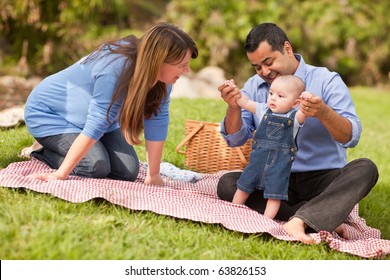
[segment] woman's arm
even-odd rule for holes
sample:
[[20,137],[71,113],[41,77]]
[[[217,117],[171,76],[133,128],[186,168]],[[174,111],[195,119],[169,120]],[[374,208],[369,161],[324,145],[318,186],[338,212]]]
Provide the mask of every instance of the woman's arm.
[[162,154],[164,143],[164,141],[154,141],[146,140],[146,154],[148,166],[147,175],[144,182],[146,184],[164,185],[164,182],[160,174],[160,166]]

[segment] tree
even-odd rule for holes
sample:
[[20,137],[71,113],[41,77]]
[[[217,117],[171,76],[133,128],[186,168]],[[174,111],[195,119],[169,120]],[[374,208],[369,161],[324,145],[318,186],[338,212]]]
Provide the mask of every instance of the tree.
[[[23,58],[28,62],[34,73],[45,75],[52,73],[67,66],[77,60],[95,47],[98,41],[112,37],[119,37],[122,29],[130,27],[129,16],[133,1],[109,0],[53,0],[49,1],[33,0],[0,0],[1,11],[0,36],[5,43],[1,48],[3,56],[7,55],[11,62]],[[23,44],[28,51],[22,54]]]
[[295,51],[302,54],[307,62],[316,65],[322,65],[340,73],[345,81],[349,84],[371,85],[388,82],[390,69],[390,38],[387,33],[390,28],[390,19],[385,12],[390,10],[390,1],[348,0],[326,0],[314,1],[292,0],[162,0],[139,1],[135,0],[0,0],[0,64],[8,63],[27,62],[33,73],[44,75],[52,73],[74,62],[105,40],[122,37],[130,32],[140,35],[154,21],[167,21],[175,24],[186,31],[195,39],[200,51],[199,57],[192,64],[195,71],[209,65],[218,66],[224,69],[228,78],[235,78],[239,83],[255,73],[248,62],[243,47],[246,36],[252,27],[262,22],[275,22],[286,31]]
[[204,0],[192,1],[172,0],[167,8],[166,19],[175,23],[182,27],[194,37],[200,49],[200,54],[196,68],[208,64],[220,66],[226,71],[228,77],[234,77],[244,80],[254,72],[247,61],[243,48],[246,35],[252,27],[262,22],[275,22],[285,30],[296,52],[303,54],[307,62],[317,65],[322,65],[340,73],[346,82],[350,84],[362,84],[371,85],[388,81],[390,66],[389,56],[390,48],[390,38],[387,33],[390,28],[390,19],[385,12],[390,10],[390,1],[346,0],[329,0],[313,1],[291,0],[270,0],[254,1],[217,0],[211,1]]

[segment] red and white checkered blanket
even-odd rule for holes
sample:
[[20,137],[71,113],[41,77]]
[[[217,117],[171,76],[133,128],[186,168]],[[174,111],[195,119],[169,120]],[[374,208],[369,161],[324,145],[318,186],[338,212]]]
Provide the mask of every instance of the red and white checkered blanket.
[[[212,174],[202,174],[202,179],[195,183],[189,183],[166,178],[166,186],[144,185],[145,169],[141,165],[139,177],[136,182],[132,182],[104,179],[91,179],[72,176],[67,180],[45,182],[27,177],[30,173],[51,171],[46,165],[37,160],[33,159],[29,161],[12,163],[6,168],[0,170],[0,186],[12,188],[25,188],[41,193],[47,193],[67,201],[75,203],[80,203],[96,198],[102,198],[114,204],[135,210],[148,210],[159,214],[206,223],[220,224],[231,230],[246,233],[267,233],[281,240],[296,241],[282,229],[282,222],[271,220],[245,206],[237,205],[218,199],[216,192],[217,182],[224,172]],[[378,258],[383,257],[390,253],[390,241],[381,239],[379,230],[367,226],[365,220],[358,215],[358,206],[356,206],[351,213],[346,222],[349,240],[343,239],[336,234],[323,231],[316,233],[310,234],[317,244],[325,241],[331,249],[367,258]]]

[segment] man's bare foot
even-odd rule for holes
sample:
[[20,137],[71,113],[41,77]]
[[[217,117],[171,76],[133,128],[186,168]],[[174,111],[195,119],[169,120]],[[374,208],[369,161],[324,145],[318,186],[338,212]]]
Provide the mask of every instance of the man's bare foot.
[[345,239],[349,239],[348,233],[346,229],[344,224],[341,224],[341,225],[337,227],[334,231],[341,237]]
[[291,236],[306,244],[313,244],[314,240],[308,235],[305,232],[306,224],[300,219],[295,217],[283,225],[284,230]]

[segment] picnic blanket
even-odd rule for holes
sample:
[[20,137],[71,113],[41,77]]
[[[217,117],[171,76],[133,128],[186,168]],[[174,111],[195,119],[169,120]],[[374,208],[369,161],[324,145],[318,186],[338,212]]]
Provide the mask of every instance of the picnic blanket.
[[[230,230],[245,233],[267,233],[280,240],[297,241],[285,232],[282,227],[283,222],[270,219],[247,207],[220,200],[216,193],[217,181],[226,172],[220,172],[212,174],[202,174],[202,178],[195,183],[186,182],[167,178],[164,186],[147,185],[143,184],[146,173],[143,163],[141,163],[139,176],[135,182],[131,182],[107,179],[95,179],[70,176],[68,180],[57,180],[46,182],[27,177],[30,173],[41,172],[50,172],[51,170],[47,165],[35,159],[27,161],[11,163],[8,167],[0,170],[0,186],[11,188],[23,188],[42,193],[50,194],[54,196],[73,203],[81,203],[96,198],[103,198],[111,203],[135,210],[145,210],[173,217],[206,223],[220,224]],[[309,234],[317,244],[324,242],[332,249],[366,258],[381,258],[390,253],[390,241],[381,239],[379,230],[367,226],[365,220],[359,216],[357,204],[345,222],[350,239],[346,240],[336,234],[324,231]]]

